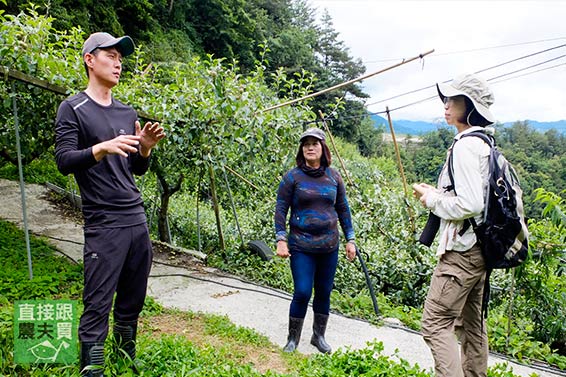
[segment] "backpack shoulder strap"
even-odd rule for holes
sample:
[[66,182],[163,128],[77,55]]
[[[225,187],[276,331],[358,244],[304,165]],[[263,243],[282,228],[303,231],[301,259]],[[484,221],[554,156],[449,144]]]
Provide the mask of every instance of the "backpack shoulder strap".
[[[495,139],[492,135],[488,135],[486,132],[480,131],[474,131],[461,135],[460,139],[464,137],[478,137],[484,141],[492,149],[496,147]],[[448,186],[448,190],[454,190],[454,194],[457,195],[455,187],[453,167],[453,150],[454,146],[459,139],[454,142],[448,158],[448,173],[450,182],[450,186]],[[465,220],[462,228],[459,233],[461,237],[468,229],[471,225],[473,228],[477,227],[477,223],[473,217]]]
[[483,131],[472,131],[474,132],[467,133],[462,135],[461,138],[466,137],[473,136],[478,137],[481,139],[492,148],[497,146],[496,145],[495,138],[491,135],[490,135]]
[[[495,138],[491,135],[489,135],[482,131],[474,131],[469,133],[463,134],[460,138],[473,136],[478,137],[481,139],[492,148],[496,147]],[[453,190],[457,196],[455,189],[453,167],[453,149],[456,143],[460,139],[456,139],[454,143],[448,157],[448,173],[450,181],[451,186],[449,186],[449,190]]]

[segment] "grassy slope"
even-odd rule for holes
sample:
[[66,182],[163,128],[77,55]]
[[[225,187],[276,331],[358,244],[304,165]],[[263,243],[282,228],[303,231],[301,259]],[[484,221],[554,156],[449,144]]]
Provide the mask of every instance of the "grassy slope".
[[[308,357],[298,354],[284,354],[279,347],[269,342],[267,338],[250,329],[235,326],[226,317],[166,310],[149,298],[141,315],[138,351],[143,376],[322,376],[430,376],[425,372],[403,360],[396,361],[380,354],[383,348],[377,341],[363,350],[336,352],[331,355],[316,355]],[[27,261],[23,233],[13,224],[0,220],[0,262],[3,267],[0,271],[0,375],[17,376],[79,376],[77,365],[64,366],[40,365],[25,366],[13,364],[13,301],[17,299],[30,299],[67,298],[79,300],[82,287],[82,266],[70,264],[68,260],[54,255],[54,249],[42,240],[32,237],[31,242],[34,258],[34,280],[30,281],[27,275]],[[127,365],[128,361],[116,361],[117,355],[108,346],[106,375],[117,376],[128,376],[132,374]],[[504,365],[490,371],[490,376],[514,376]]]

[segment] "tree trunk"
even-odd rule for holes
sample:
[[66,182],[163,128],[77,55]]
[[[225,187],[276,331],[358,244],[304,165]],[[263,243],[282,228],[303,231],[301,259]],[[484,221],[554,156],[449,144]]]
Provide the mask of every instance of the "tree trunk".
[[167,220],[168,208],[170,195],[168,191],[164,189],[160,197],[161,206],[160,206],[158,214],[158,228],[159,240],[166,243],[170,244],[171,242],[170,234],[168,226],[169,225]]
[[168,218],[167,220],[169,201],[171,196],[175,193],[180,190],[182,182],[184,178],[183,174],[180,175],[175,185],[172,186],[167,183],[164,173],[161,168],[156,168],[155,171],[160,184],[162,188],[162,192],[160,196],[160,207],[158,215],[158,228],[159,240],[166,243],[171,244],[171,239],[169,229]]

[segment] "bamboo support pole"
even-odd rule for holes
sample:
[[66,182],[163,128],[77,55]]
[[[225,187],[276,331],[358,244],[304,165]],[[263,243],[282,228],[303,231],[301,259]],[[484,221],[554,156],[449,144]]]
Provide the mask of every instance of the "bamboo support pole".
[[515,287],[515,283],[516,269],[513,269],[511,273],[511,282],[509,303],[507,317],[506,346],[508,349],[511,333],[511,327],[513,319],[513,310]]
[[211,164],[208,164],[208,168],[210,177],[211,188],[211,192],[213,204],[215,216],[216,218],[217,228],[219,236],[220,246],[221,246],[223,259],[225,259],[225,253],[226,247],[223,234],[221,221],[220,214],[219,203],[217,195],[214,172]]
[[200,169],[198,182],[196,196],[196,210],[197,226],[197,230],[198,252],[202,252],[201,228],[200,217],[200,198],[202,179],[204,174],[204,170],[202,166],[201,165],[201,169]]
[[329,135],[330,140],[336,155],[339,160],[345,175],[349,182],[351,186],[355,186],[347,171],[344,163],[338,151],[332,134],[325,120],[323,113],[319,109],[319,114],[322,120],[324,126],[328,135]]
[[404,59],[399,63],[393,65],[372,73],[344,82],[322,90],[305,96],[300,98],[296,99],[280,104],[272,106],[261,111],[266,112],[302,101],[306,99],[312,98],[320,95],[343,87],[385,72],[392,69],[403,65],[413,61],[417,59],[421,59],[425,56],[430,54],[434,52],[434,49],[426,52],[418,55],[409,59]]
[[14,82],[13,81],[11,87],[13,96],[12,99],[15,131],[17,154],[18,169],[21,198],[22,214],[24,226],[25,241],[27,254],[29,279],[32,280],[33,276],[32,257],[29,234],[29,230],[27,212],[27,206],[25,188],[25,183],[23,175],[22,155],[21,150],[19,128],[19,121],[16,90]]
[[240,226],[234,201],[231,189],[226,171],[225,166],[221,166],[222,168],[223,177],[224,177],[227,190],[229,196],[230,202],[234,217],[237,229],[240,237],[241,243],[242,248],[245,248],[245,244],[242,232]]
[[406,179],[403,166],[400,155],[399,149],[396,138],[393,125],[391,120],[389,108],[386,106],[386,112],[388,120],[390,130],[394,146],[397,161],[400,173],[402,179],[403,185],[409,217],[411,224],[412,233],[414,234],[415,230],[414,215],[411,207],[409,203],[409,193]]
[[224,165],[224,166],[226,169],[227,170],[234,175],[239,178],[250,186],[259,191],[259,188],[256,186],[251,182],[240,174],[235,171],[228,166]]
[[65,88],[51,83],[49,82],[24,73],[19,71],[13,70],[7,67],[0,66],[0,73],[12,79],[14,79],[55,93],[63,95],[67,95],[69,91]]
[[[14,70],[0,65],[0,73],[12,79],[17,80],[24,83],[30,84],[39,88],[44,89],[57,94],[63,95],[67,95],[71,93],[70,89],[57,85],[51,83],[45,80],[37,78],[19,71]],[[161,121],[150,115],[140,110],[141,111],[137,111],[139,117],[148,121],[157,122],[161,123]]]

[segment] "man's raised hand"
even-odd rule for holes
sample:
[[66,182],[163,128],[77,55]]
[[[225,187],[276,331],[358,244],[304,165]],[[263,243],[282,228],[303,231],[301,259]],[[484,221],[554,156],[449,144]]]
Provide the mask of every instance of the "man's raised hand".
[[98,162],[107,155],[110,154],[115,154],[119,155],[123,157],[128,157],[128,153],[137,153],[138,149],[137,148],[140,142],[140,137],[132,135],[121,135],[113,139],[97,144],[92,147],[92,151],[93,155]]
[[137,121],[135,123],[136,136],[139,136],[140,140],[140,154],[144,157],[149,157],[151,151],[159,141],[165,137],[164,129],[157,123],[146,122],[142,130],[139,120]]

